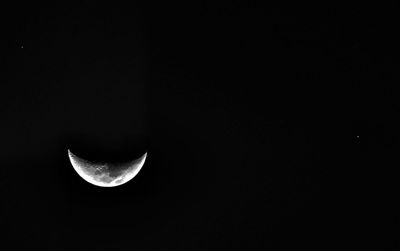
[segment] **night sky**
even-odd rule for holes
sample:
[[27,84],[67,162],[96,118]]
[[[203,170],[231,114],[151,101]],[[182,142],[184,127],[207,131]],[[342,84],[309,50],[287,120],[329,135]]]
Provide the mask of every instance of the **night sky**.
[[[380,219],[364,221],[364,209],[378,204],[385,208],[392,208],[393,170],[387,167],[397,165],[399,113],[398,91],[392,85],[397,77],[394,60],[398,54],[394,21],[387,8],[370,12],[356,8],[289,6],[251,6],[241,1],[197,1],[153,3],[136,2],[128,6],[111,5],[83,1],[79,4],[40,5],[35,3],[2,9],[2,22],[0,94],[1,192],[0,224],[5,233],[1,236],[8,250],[266,250],[341,247],[344,242],[358,240],[353,234],[359,227],[379,229],[385,241],[370,241],[380,247],[390,246],[391,238],[385,222],[393,221],[390,211],[375,209]],[[93,186],[79,177],[69,162],[67,149],[87,160],[112,163],[130,161],[148,153],[144,166],[135,178],[122,186],[107,188]],[[358,176],[373,174],[375,179],[353,178],[351,170],[360,169]],[[365,186],[354,185],[358,181],[366,182]],[[367,171],[372,164],[376,171]]]

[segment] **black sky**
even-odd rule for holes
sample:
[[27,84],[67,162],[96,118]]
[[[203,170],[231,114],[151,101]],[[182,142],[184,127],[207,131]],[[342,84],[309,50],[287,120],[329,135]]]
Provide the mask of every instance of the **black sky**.
[[[314,247],[323,250],[354,238],[352,231],[366,224],[361,213],[355,209],[365,195],[350,190],[373,191],[370,195],[385,207],[390,207],[386,191],[391,189],[390,185],[362,189],[356,186],[350,170],[373,164],[385,169],[397,148],[398,102],[395,88],[387,85],[394,82],[396,45],[392,31],[394,21],[385,11],[366,12],[357,8],[250,6],[240,1],[145,4],[138,2],[128,6],[111,6],[85,1],[78,5],[36,5],[11,7],[5,11],[1,57],[2,71],[0,92],[1,136],[1,224],[6,230],[5,240],[12,244],[10,250],[238,250],[277,248],[288,250]],[[129,183],[112,189],[95,187],[79,177],[68,161],[67,148],[81,157],[94,161],[129,161],[148,151],[146,163],[140,173]],[[380,175],[375,172],[377,183],[386,180],[390,172]],[[373,154],[386,157],[383,162]]]

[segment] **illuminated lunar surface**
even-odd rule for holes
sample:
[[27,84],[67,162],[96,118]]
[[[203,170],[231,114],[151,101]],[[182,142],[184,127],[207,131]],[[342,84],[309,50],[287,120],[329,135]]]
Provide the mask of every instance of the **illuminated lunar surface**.
[[[121,185],[127,182],[137,175],[143,166],[147,156],[147,152],[139,158],[130,162],[116,166],[116,165],[104,163],[93,163],[87,160],[80,158],[72,153],[69,149],[68,151],[69,159],[76,172],[85,180],[90,183],[97,186],[104,187],[113,187]],[[116,168],[109,168],[113,166]]]

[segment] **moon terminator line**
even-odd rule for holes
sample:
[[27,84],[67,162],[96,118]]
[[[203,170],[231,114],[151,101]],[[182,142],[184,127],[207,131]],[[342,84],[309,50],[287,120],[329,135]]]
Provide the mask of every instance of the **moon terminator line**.
[[68,153],[70,161],[73,167],[78,174],[86,181],[94,185],[102,187],[112,187],[124,184],[136,176],[143,166],[147,156],[147,152],[137,159],[127,163],[120,165],[118,169],[115,170],[111,168],[112,164],[104,163],[94,163],[79,157],[74,154],[68,149]]

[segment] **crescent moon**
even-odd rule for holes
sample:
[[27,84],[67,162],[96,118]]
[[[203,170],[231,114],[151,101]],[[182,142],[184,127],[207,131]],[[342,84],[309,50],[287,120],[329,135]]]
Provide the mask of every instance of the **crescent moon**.
[[[101,163],[94,163],[79,157],[74,154],[68,149],[68,153],[70,161],[73,167],[78,174],[86,181],[94,185],[102,187],[113,187],[118,186],[124,184],[136,176],[143,166],[147,156],[147,152],[139,158],[135,160],[131,161],[127,163],[117,165],[113,164]],[[109,168],[114,166],[115,169]]]

